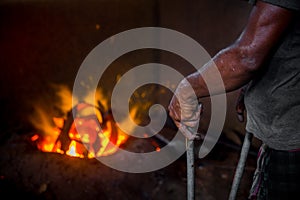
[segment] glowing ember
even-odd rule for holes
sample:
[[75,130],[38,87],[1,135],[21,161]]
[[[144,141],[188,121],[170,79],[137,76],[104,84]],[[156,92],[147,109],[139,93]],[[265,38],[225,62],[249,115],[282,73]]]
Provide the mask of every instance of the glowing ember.
[[[80,102],[73,97],[73,103],[77,105],[72,110],[72,95],[70,90],[65,86],[54,86],[57,90],[57,95],[60,99],[60,104],[54,102],[54,105],[59,108],[66,115],[63,117],[51,117],[47,111],[37,104],[34,105],[35,111],[31,117],[30,115],[30,120],[32,123],[40,133],[32,136],[31,141],[35,143],[39,150],[46,152],[53,152],[63,154],[74,157],[87,158],[93,158],[103,156],[108,156],[116,152],[120,146],[126,142],[128,138],[128,135],[122,131],[114,121],[111,113],[108,107],[108,100],[102,94],[100,89],[95,92],[97,93],[88,93],[82,102]],[[121,122],[121,125],[127,125],[130,118],[134,119],[137,113],[137,107],[133,107],[131,110],[130,115]],[[130,131],[135,127],[129,127]]]
[[[59,127],[54,127],[52,131],[54,135],[42,137],[36,134],[31,137],[31,141],[36,142],[38,147],[41,151],[48,152],[55,152],[68,155],[68,156],[77,157],[83,158],[84,157],[92,158],[102,156],[107,156],[112,154],[116,152],[120,146],[127,140],[128,136],[124,133],[117,129],[115,124],[111,121],[106,121],[104,125],[100,126],[97,116],[87,115],[87,116],[75,118],[70,128],[66,137],[63,136],[64,132],[62,131],[64,127],[64,119],[56,118],[53,119],[55,125],[61,126]],[[62,149],[62,143],[70,143],[66,152]]]
[[71,141],[71,143],[69,149],[66,153],[68,155],[74,157],[83,157],[83,155],[82,155],[78,153],[77,154],[76,147],[76,141],[72,140],[74,141]]
[[34,134],[31,138],[31,142],[32,140],[33,142],[37,140],[39,137],[36,133],[35,136]]

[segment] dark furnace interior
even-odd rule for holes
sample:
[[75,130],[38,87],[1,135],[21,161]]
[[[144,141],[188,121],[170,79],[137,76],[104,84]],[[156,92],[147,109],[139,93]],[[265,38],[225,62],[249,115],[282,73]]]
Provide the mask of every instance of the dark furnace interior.
[[[1,107],[0,146],[0,199],[26,199],[73,200],[82,199],[141,200],[186,199],[187,189],[186,154],[184,154],[171,164],[161,169],[145,173],[127,173],[110,168],[97,160],[94,156],[111,156],[119,150],[107,145],[107,139],[122,148],[134,152],[145,152],[158,151],[171,140],[177,130],[172,121],[168,120],[162,130],[156,135],[145,139],[129,136],[120,131],[110,111],[110,100],[114,86],[121,76],[136,66],[152,62],[156,62],[170,66],[186,76],[194,70],[191,64],[181,57],[170,52],[154,49],[143,49],[130,52],[118,57],[106,70],[98,83],[97,102],[92,105],[85,102],[77,103],[76,108],[78,113],[97,108],[96,119],[84,114],[77,118],[72,117],[72,89],[77,72],[86,56],[99,44],[111,36],[130,29],[144,27],[162,27],[178,31],[191,37],[204,47],[211,56],[234,41],[240,35],[252,7],[246,1],[232,0],[202,0],[192,1],[176,0],[170,1],[148,0],[59,0],[1,0],[0,5],[0,64],[1,68],[0,79],[0,103]],[[238,121],[235,112],[235,103],[238,91],[227,94],[227,110],[226,119],[222,134],[212,151],[202,159],[195,157],[195,198],[203,200],[222,200],[228,198],[245,133],[245,124]],[[162,104],[166,109],[173,93],[165,87],[153,84],[149,84],[137,89],[132,96],[128,105],[135,122],[141,125],[149,123],[148,109],[152,104]],[[256,163],[256,153],[260,144],[254,137],[250,150],[236,199],[247,199]],[[94,130],[92,137],[81,141],[73,122],[81,120]],[[205,132],[208,126],[210,117],[210,98],[204,100],[205,110],[200,122],[200,131]],[[106,129],[101,134],[96,133],[95,119],[102,122]],[[201,145],[196,143],[196,150]]]

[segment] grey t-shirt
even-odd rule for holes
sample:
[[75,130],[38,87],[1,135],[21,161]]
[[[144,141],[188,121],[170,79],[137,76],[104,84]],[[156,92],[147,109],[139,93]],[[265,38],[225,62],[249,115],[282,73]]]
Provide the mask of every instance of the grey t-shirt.
[[262,0],[265,2],[285,8],[293,10],[295,14],[293,21],[288,28],[272,53],[271,57],[264,65],[263,69],[250,84],[245,96],[245,102],[247,113],[247,119],[246,130],[252,133],[258,138],[272,148],[279,150],[290,150],[300,148],[300,62],[300,0]]

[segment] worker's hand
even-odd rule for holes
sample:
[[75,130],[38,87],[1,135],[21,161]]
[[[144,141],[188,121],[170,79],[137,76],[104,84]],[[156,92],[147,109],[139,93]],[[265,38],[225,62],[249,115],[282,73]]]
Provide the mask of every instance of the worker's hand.
[[244,103],[245,87],[244,87],[240,90],[236,104],[236,110],[238,119],[240,122],[244,122],[245,105]]
[[199,103],[194,91],[190,86],[190,85],[186,79],[185,79],[180,82],[172,98],[168,108],[170,117],[173,119],[176,125],[185,137],[189,139],[189,140],[200,139],[200,136],[196,134],[197,130],[195,130],[199,122],[201,113],[202,111],[202,105],[200,104]]

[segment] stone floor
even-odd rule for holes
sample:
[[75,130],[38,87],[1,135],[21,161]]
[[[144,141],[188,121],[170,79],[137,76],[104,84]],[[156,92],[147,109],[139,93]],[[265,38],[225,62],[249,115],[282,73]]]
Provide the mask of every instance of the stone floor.
[[[114,170],[104,165],[95,159],[85,159],[75,158],[55,153],[47,153],[37,150],[30,142],[28,138],[28,134],[13,134],[9,139],[1,143],[0,150],[1,155],[0,160],[0,191],[1,199],[23,198],[27,197],[31,199],[56,199],[60,200],[69,199],[112,199],[125,200],[129,199],[146,200],[159,200],[168,199],[179,200],[186,199],[186,159],[184,155],[168,166],[162,169],[152,172],[137,174],[126,173]],[[202,159],[196,159],[195,165],[196,189],[196,199],[207,200],[220,200],[227,199],[229,194],[234,172],[238,159],[239,151],[222,144],[217,144],[211,153],[206,157]],[[236,199],[246,199],[248,194],[255,165],[255,158],[254,154],[249,154],[245,170]],[[153,148],[147,141],[139,140],[127,141],[136,147]]]

